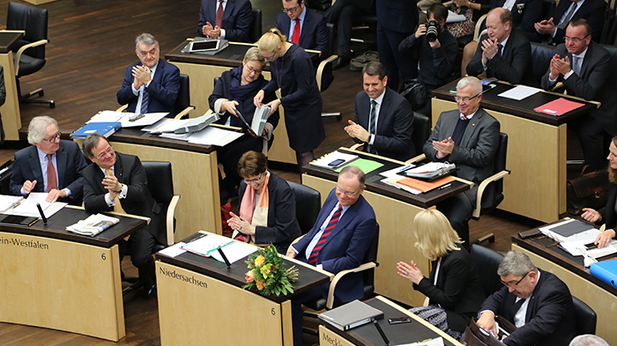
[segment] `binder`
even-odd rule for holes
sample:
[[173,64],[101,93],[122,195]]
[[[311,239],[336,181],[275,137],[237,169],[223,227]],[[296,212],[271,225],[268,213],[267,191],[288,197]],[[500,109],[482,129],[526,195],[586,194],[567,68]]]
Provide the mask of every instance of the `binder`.
[[374,319],[380,319],[384,316],[383,312],[358,300],[355,300],[346,304],[318,315],[320,319],[328,323],[338,329],[344,331],[369,323]]
[[599,279],[617,289],[617,260],[607,260],[591,264],[589,270],[591,274]]
[[559,116],[578,108],[583,107],[584,103],[574,102],[561,97],[557,99],[535,108],[534,109],[535,112],[543,113],[556,116]]
[[122,127],[120,122],[99,122],[97,123],[89,123],[80,128],[70,135],[71,138],[78,139],[85,139],[85,137],[91,134],[98,133],[102,135],[107,138],[113,134]]

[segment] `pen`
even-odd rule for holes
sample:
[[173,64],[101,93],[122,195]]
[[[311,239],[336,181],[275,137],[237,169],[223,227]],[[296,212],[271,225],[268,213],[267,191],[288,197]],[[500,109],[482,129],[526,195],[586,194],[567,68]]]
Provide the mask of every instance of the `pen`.
[[447,188],[453,185],[451,184],[453,183],[449,183],[447,184],[446,184],[438,188],[438,190],[442,190]]
[[407,170],[413,167],[414,165],[412,164],[408,164],[410,165],[407,165],[403,167],[398,171],[401,172],[402,172]]
[[28,227],[30,227],[37,223],[40,219],[38,218],[34,220],[28,224]]
[[41,218],[42,219],[45,226],[47,225],[47,218],[46,218],[42,208],[41,207],[41,206],[38,202],[36,205],[40,214]]
[[220,246],[215,249],[220,253],[220,254],[225,262],[226,265],[229,270],[231,266],[231,264],[225,255],[221,248],[223,246]]

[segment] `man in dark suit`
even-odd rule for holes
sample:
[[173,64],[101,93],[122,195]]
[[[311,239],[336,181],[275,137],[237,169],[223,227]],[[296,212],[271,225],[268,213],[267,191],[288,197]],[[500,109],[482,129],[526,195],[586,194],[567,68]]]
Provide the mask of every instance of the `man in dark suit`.
[[180,88],[179,77],[179,69],[174,65],[167,62],[163,59],[159,59],[160,50],[158,41],[150,34],[144,33],[137,37],[135,41],[136,45],[136,54],[141,61],[126,68],[126,73],[121,88],[117,93],[117,99],[119,104],[128,104],[128,112],[142,113],[165,112],[169,112],[168,117],[173,117],[175,113],[174,105]]
[[546,42],[554,45],[564,43],[564,37],[567,26],[573,19],[582,18],[587,20],[592,29],[592,36],[597,43],[602,33],[604,23],[606,3],[604,0],[564,0],[559,2],[552,14],[552,17],[547,20],[543,20],[535,24],[536,33],[528,36],[531,41],[538,42]]
[[502,341],[507,345],[514,346],[535,344],[541,346],[566,345],[573,339],[576,333],[574,310],[572,297],[566,284],[552,273],[537,269],[527,255],[517,251],[509,251],[499,265],[497,273],[505,286],[487,298],[480,308],[478,326],[497,335],[497,329],[494,316],[498,315],[510,321],[518,328]]
[[[373,209],[361,194],[365,188],[365,174],[356,167],[347,166],[340,172],[337,182],[337,187],[331,191],[325,201],[314,226],[310,231],[289,249],[287,256],[306,262],[334,274],[343,270],[355,268],[361,264],[368,249],[376,234],[376,221]],[[292,301],[292,311],[294,331],[294,346],[302,345],[302,311],[301,304],[321,297],[327,298],[329,282],[315,289],[301,295]],[[337,301],[344,303],[357,299],[362,299],[364,295],[362,273],[346,275],[338,284],[334,296]]]
[[330,55],[329,49],[328,34],[325,17],[306,8],[304,4],[304,0],[282,0],[284,12],[277,15],[275,23],[275,27],[280,30],[282,34],[287,36],[287,41],[295,43],[305,49],[317,50],[322,52],[321,56],[324,58]]
[[355,116],[354,121],[349,120],[349,125],[345,127],[345,131],[357,142],[365,143],[364,151],[404,161],[414,156],[416,152],[412,141],[413,123],[414,118],[411,106],[407,100],[391,89],[387,88],[388,78],[384,66],[378,62],[370,62],[363,67],[363,82],[364,90],[357,94],[355,100]]
[[601,106],[578,120],[575,127],[579,137],[586,163],[597,169],[607,168],[604,158],[605,148],[597,137],[601,135],[610,138],[617,134],[617,82],[614,72],[614,66],[611,66],[611,57],[609,52],[598,44],[591,41],[591,27],[585,19],[574,19],[568,26],[566,32],[566,43],[557,46],[555,55],[551,61],[549,69],[542,79],[542,87],[547,90],[551,89],[557,81],[561,81],[570,95],[601,102]]
[[[84,182],[84,207],[90,213],[96,213],[108,211],[116,211],[148,217],[152,220],[146,227],[133,233],[128,240],[128,245],[131,250],[131,261],[139,270],[139,275],[147,296],[155,294],[155,266],[152,257],[152,250],[156,242],[166,244],[165,233],[165,211],[161,209],[149,192],[146,173],[138,157],[115,152],[105,137],[98,134],[93,134],[86,137],[83,146],[85,154],[94,162],[83,170]],[[126,252],[126,248],[121,246],[121,257]]]
[[[458,110],[441,113],[432,133],[424,145],[423,151],[429,160],[453,163],[457,166],[456,176],[476,183],[472,189],[439,203],[437,207],[448,219],[463,241],[465,247],[469,247],[469,235],[468,222],[476,205],[476,196],[479,183],[493,174],[493,162],[499,143],[499,122],[479,106],[482,95],[482,85],[476,77],[464,77],[458,82],[456,99]],[[485,191],[485,200],[492,200],[493,189],[490,184]]]
[[47,201],[52,203],[57,200],[77,205],[81,204],[83,189],[82,171],[87,165],[85,158],[76,142],[60,140],[61,133],[58,129],[56,120],[47,116],[37,116],[31,120],[28,130],[28,142],[32,145],[15,153],[15,160],[13,164],[13,171],[10,182],[10,190],[12,194],[26,197],[32,192],[48,192]]
[[486,19],[487,27],[487,33],[482,36],[475,55],[466,67],[467,73],[470,75],[476,76],[486,71],[487,77],[494,77],[514,84],[521,83],[524,79],[526,73],[531,60],[531,49],[530,44],[526,37],[515,30],[512,30],[512,13],[502,8],[495,8],[489,12]]
[[218,39],[225,39],[230,41],[243,42],[249,42],[249,32],[252,21],[252,7],[249,0],[202,0],[201,4],[199,24],[197,29],[198,35]]
[[377,17],[377,37],[379,60],[385,66],[391,87],[394,91],[399,91],[399,71],[403,82],[406,82],[417,77],[417,62],[409,52],[401,52],[397,49],[401,41],[413,34],[419,22],[419,15],[416,1],[402,0],[380,0],[375,2]]
[[522,33],[530,33],[535,32],[534,24],[542,19],[542,14],[543,0],[518,0],[514,1],[502,0],[496,0],[491,3],[491,9],[498,8],[504,8],[512,13],[512,28]]

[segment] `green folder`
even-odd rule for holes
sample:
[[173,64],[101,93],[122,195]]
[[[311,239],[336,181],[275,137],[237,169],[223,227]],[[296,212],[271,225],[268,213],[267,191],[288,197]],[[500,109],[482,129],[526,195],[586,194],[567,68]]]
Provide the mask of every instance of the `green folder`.
[[364,174],[368,174],[373,171],[383,166],[383,164],[381,163],[366,159],[362,158],[359,158],[345,165],[334,170],[336,172],[340,172],[344,167],[349,166],[354,166],[360,169]]

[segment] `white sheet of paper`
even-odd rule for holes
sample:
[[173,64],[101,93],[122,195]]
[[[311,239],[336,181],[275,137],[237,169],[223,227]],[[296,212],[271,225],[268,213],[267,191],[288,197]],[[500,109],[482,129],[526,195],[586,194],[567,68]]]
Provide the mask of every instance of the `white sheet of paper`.
[[461,14],[457,14],[454,12],[450,10],[448,10],[448,16],[446,20],[446,23],[451,23],[467,21],[465,16]]
[[148,113],[144,115],[144,117],[132,122],[128,118],[136,113],[125,113],[126,115],[120,121],[123,128],[136,127],[144,126],[148,126],[156,123],[170,113],[164,112],[160,112],[156,113]]
[[379,174],[387,178],[402,178],[404,177],[398,174],[399,173],[406,169],[415,167],[414,163],[409,165],[405,166],[401,166],[387,171],[381,172]]
[[541,91],[542,90],[537,88],[526,86],[520,85],[502,93],[498,94],[498,96],[511,99],[517,100],[519,101],[524,99]]
[[18,196],[0,195],[0,211],[3,212],[10,208],[16,203],[24,199],[22,198],[24,197]]
[[15,208],[6,212],[7,214],[24,216],[29,217],[40,217],[40,214],[36,205],[37,203],[41,205],[45,215],[48,219],[50,217],[67,205],[67,203],[59,202],[50,203],[45,200],[48,194],[41,192],[31,192],[28,198],[23,201]]
[[396,345],[399,346],[444,346],[443,338],[442,337],[438,337],[433,339],[425,341],[414,343],[402,344]]
[[169,126],[170,127],[174,125],[168,125],[168,123],[173,123],[177,121],[171,118],[162,118],[162,119],[155,123],[149,126],[144,127],[140,130],[147,132],[155,132],[160,130]]
[[180,243],[175,244],[164,249],[158,252],[161,254],[172,258],[177,256],[187,251],[181,247],[187,244],[183,242],[178,242]]
[[121,120],[127,113],[123,112],[112,111],[108,110],[105,110],[98,113],[91,117],[92,118],[85,123],[96,122],[117,122]]
[[189,143],[197,144],[208,145],[224,146],[230,143],[244,135],[243,133],[232,131],[227,130],[214,127],[208,127],[203,130],[199,132],[193,133],[189,138]]

